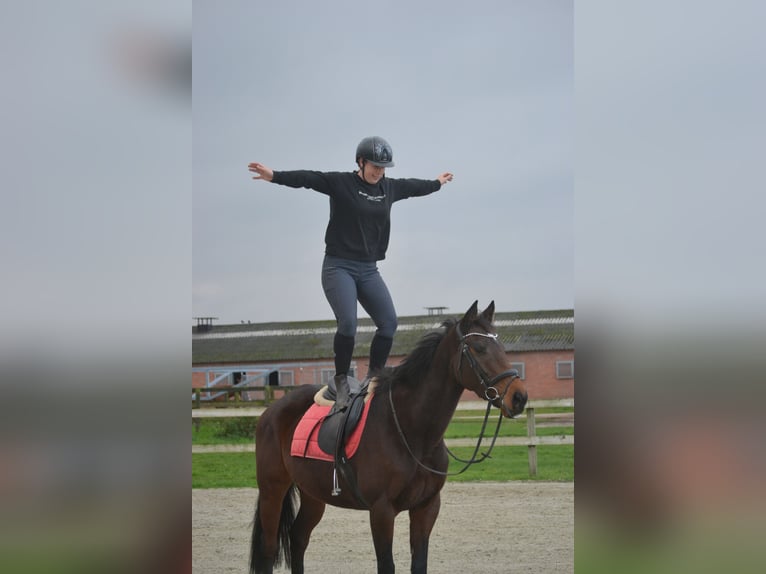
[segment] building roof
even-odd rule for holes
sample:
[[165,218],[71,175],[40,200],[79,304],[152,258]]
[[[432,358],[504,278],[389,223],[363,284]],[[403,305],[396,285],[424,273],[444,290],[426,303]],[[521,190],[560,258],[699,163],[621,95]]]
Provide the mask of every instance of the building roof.
[[[203,364],[242,363],[315,360],[331,360],[336,321],[327,321],[217,325],[210,331],[198,333],[193,328],[192,341],[192,364]],[[574,310],[566,310],[496,313],[494,322],[500,339],[508,352],[574,350]],[[447,316],[421,316],[400,317],[391,356],[403,356],[410,352],[425,333],[439,328]],[[354,357],[367,357],[375,328],[370,318],[360,318],[357,333],[357,341]]]

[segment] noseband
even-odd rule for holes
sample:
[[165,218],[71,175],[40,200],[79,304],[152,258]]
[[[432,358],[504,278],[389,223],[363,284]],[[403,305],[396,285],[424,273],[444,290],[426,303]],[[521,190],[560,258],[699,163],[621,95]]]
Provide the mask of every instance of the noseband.
[[[460,346],[460,356],[457,368],[457,376],[459,380],[462,378],[462,361],[464,356],[484,388],[484,398],[489,402],[500,399],[503,411],[506,409],[505,405],[502,400],[510,387],[513,379],[519,378],[519,372],[515,369],[510,369],[495,376],[490,379],[473,355],[470,348],[466,342],[468,337],[475,336],[492,339],[499,344],[497,340],[497,334],[470,332],[464,335],[460,329],[460,324],[456,323],[456,332]],[[512,379],[505,387],[504,392],[500,393],[495,386],[497,383],[506,378]]]

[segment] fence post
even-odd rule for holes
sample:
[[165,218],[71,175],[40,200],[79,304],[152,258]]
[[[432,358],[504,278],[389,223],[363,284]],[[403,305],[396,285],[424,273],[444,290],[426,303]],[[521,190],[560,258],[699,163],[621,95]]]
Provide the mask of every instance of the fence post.
[[195,398],[195,406],[196,408],[200,408],[201,404],[201,392],[199,388],[198,388],[194,390]]
[[[529,472],[530,476],[537,476],[537,454],[536,445],[530,444],[528,446],[528,450]],[[527,427],[528,437],[531,438],[536,436],[535,420],[535,411],[534,407],[529,407],[526,409],[527,417]]]

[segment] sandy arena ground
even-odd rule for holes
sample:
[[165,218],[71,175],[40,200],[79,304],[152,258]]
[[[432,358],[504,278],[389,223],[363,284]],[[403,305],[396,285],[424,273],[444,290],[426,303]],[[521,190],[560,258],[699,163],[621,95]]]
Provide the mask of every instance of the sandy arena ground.
[[[574,521],[574,483],[511,482],[506,483],[447,483],[443,489],[441,511],[430,540],[429,573],[530,573],[573,573]],[[247,573],[251,527],[257,493],[257,489],[196,489],[192,491],[193,529],[193,573],[202,574]],[[375,573],[376,565],[367,512],[347,510],[328,506],[323,519],[314,531],[306,556],[306,574],[348,574]],[[398,572],[410,572],[410,561],[408,543],[409,517],[404,511],[397,518],[395,527],[394,556]]]

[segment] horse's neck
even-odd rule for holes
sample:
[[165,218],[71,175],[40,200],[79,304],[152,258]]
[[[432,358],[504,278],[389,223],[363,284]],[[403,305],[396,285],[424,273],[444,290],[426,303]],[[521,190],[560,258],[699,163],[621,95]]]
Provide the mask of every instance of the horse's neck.
[[463,389],[456,381],[450,367],[448,355],[441,357],[437,354],[434,358],[433,366],[425,377],[417,385],[407,389],[408,394],[406,398],[408,409],[412,414],[407,426],[411,427],[411,436],[423,437],[426,442],[431,442],[441,440],[456,409]]

